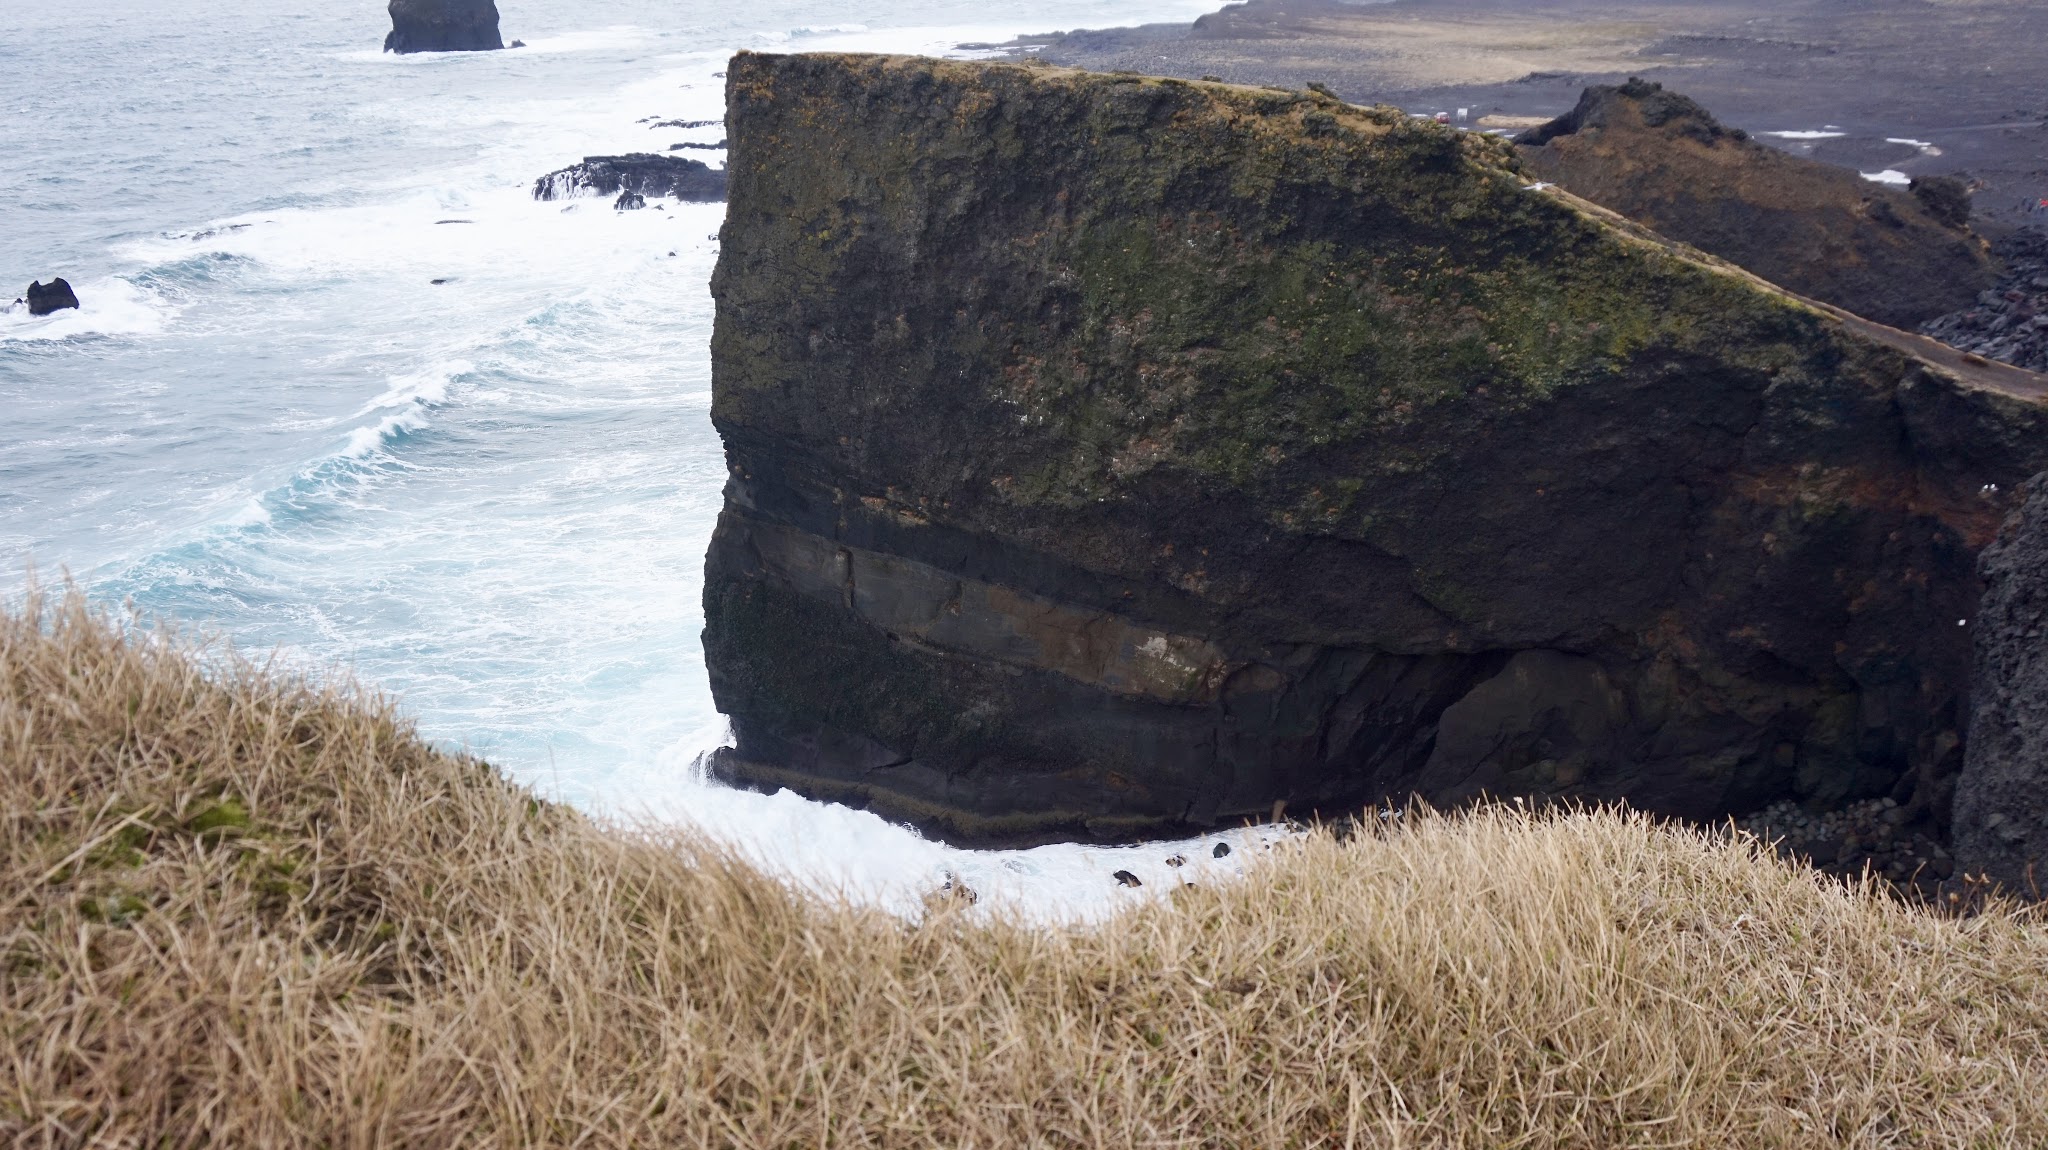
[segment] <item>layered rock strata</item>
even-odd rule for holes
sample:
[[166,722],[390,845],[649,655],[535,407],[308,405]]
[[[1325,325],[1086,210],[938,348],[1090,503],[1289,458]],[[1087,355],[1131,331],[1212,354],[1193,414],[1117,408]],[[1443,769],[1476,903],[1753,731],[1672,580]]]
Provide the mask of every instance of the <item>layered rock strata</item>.
[[538,178],[531,193],[536,200],[558,200],[582,195],[611,196],[630,194],[642,197],[673,197],[684,202],[715,202],[726,198],[727,174],[724,168],[713,169],[702,161],[649,153],[635,153],[617,156],[593,156]]
[[1810,304],[1530,178],[1506,142],[1303,93],[1029,67],[886,57],[740,55],[729,66],[731,194],[715,281],[714,411],[731,474],[706,568],[706,661],[738,744],[713,762],[723,778],[866,805],[962,842],[1129,836],[1376,801],[1503,794],[1605,800],[1703,818],[1794,797],[1819,805],[1885,796],[1945,824],[1963,723],[1979,550],[1995,536],[2013,486],[2048,463],[2044,380]]
[[499,15],[493,0],[390,0],[388,7],[393,26],[384,43],[384,51],[401,53],[499,50],[504,47],[499,30]]
[[1983,241],[1967,230],[1968,204],[1953,181],[1924,182],[1917,195],[1893,190],[1849,170],[1780,152],[1720,124],[1700,104],[1656,84],[1634,79],[1623,85],[1589,87],[1571,112],[1520,137],[1527,166],[1539,176],[1667,235],[1725,259],[1781,286],[1888,325],[1909,329],[1963,307],[1992,285],[1997,269]]
[[1968,747],[1954,819],[1955,854],[1966,873],[1988,876],[2009,890],[2038,898],[2048,891],[2048,473],[2029,483],[2029,495],[1998,541],[1982,553],[1979,569],[1985,585],[1975,635],[1975,680]]

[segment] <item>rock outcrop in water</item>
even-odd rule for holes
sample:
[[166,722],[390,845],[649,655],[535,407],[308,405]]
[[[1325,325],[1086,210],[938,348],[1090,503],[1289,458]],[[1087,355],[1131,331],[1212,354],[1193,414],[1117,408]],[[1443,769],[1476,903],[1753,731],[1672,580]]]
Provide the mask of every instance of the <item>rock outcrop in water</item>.
[[1997,271],[1982,241],[1966,230],[1967,206],[1945,183],[1927,183],[1917,195],[1886,188],[1845,169],[1779,152],[1720,124],[1696,102],[1653,83],[1633,79],[1624,85],[1587,88],[1573,111],[1520,137],[1527,166],[1540,177],[1672,237],[1724,258],[1774,283],[1881,323],[1908,329],[1962,307],[1991,285]]
[[724,778],[865,805],[960,841],[1149,833],[1417,794],[1442,803],[1485,793],[1628,801],[1692,817],[1751,810],[1788,795],[1822,806],[1889,794],[1945,825],[1965,704],[1978,551],[1995,536],[2013,487],[2048,464],[2047,381],[1801,301],[1530,178],[1508,143],[1310,94],[1010,65],[883,57],[739,55],[728,70],[732,189],[716,276],[713,418],[727,446],[728,497],[707,558],[705,649],[715,695],[738,740],[713,766]]
[[2021,510],[2007,523],[2002,537],[1982,554],[1980,569],[1985,587],[1976,623],[1975,674],[1968,748],[1956,805],[1954,831],[1957,859],[1967,873],[1987,875],[2013,891],[2038,897],[2048,890],[2048,473],[2034,477]]
[[80,301],[69,283],[61,277],[55,278],[48,284],[33,282],[27,290],[25,298],[30,316],[44,316],[59,310],[80,308]]
[[725,199],[727,187],[727,169],[710,167],[701,161],[649,153],[637,153],[624,155],[585,157],[581,162],[537,178],[532,193],[536,200],[558,200],[581,195],[612,196],[628,193],[643,197],[673,197],[684,202],[715,202]]
[[493,0],[390,0],[388,8],[393,26],[384,43],[384,51],[401,53],[498,50],[504,48],[499,29],[499,15]]

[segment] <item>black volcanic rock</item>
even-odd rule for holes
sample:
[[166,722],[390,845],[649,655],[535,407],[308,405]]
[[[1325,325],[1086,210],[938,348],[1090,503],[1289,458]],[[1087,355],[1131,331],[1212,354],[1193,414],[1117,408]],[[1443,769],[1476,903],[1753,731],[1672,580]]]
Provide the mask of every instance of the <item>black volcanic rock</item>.
[[558,200],[580,195],[613,196],[627,191],[645,197],[671,196],[685,202],[714,202],[724,200],[727,188],[727,171],[693,159],[646,153],[585,157],[581,162],[537,178],[532,193],[536,200]]
[[1931,321],[1921,328],[1922,333],[1968,352],[2038,372],[2048,372],[2048,231],[2035,227],[2022,229],[1998,243],[1993,251],[2004,260],[2006,270],[1996,285],[1980,295],[1974,305]]
[[733,184],[714,278],[713,419],[727,451],[726,501],[706,559],[704,648],[714,696],[737,741],[711,764],[720,778],[862,805],[959,841],[1175,835],[1287,811],[1334,814],[1417,795],[1442,805],[1490,794],[1629,803],[1678,816],[1717,818],[1792,797],[1821,809],[1878,797],[1937,820],[1960,767],[1978,564],[2025,479],[2048,467],[2048,381],[1814,304],[1531,178],[1510,143],[1315,94],[1020,65],[886,57],[739,55],[727,71]]
[[54,278],[48,285],[35,281],[27,290],[26,297],[29,313],[33,316],[44,316],[59,310],[79,308],[80,303],[71,286],[64,278]]
[[1525,164],[1538,176],[1666,235],[1721,257],[1785,288],[1888,325],[1908,329],[1964,306],[1992,283],[1996,270],[1983,241],[1966,229],[1970,203],[1960,182],[1938,178],[1919,181],[1912,195],[1876,184],[1849,170],[1780,152],[1723,125],[1695,101],[1654,83],[1633,79],[1622,85],[1587,87],[1572,111],[1517,138]]
[[2039,897],[2048,889],[2048,472],[2031,479],[2025,504],[2007,523],[1998,541],[1984,550],[1978,567],[1985,587],[1976,617],[1969,621],[1975,637],[1973,704],[1965,761],[1956,792],[1953,831],[1956,860],[1966,873],[1987,875],[2014,892]]
[[401,53],[497,50],[504,48],[499,29],[499,15],[493,0],[390,0],[388,8],[393,26],[384,43],[384,51]]

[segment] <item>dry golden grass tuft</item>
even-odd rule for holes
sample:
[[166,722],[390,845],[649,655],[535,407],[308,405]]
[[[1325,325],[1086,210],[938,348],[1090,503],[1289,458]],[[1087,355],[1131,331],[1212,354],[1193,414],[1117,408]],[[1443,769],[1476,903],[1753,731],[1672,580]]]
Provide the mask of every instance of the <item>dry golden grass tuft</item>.
[[277,677],[223,655],[134,638],[72,597],[39,599],[0,625],[0,1027],[0,1133],[21,1146],[1510,1146],[2040,1146],[2048,1141],[2048,933],[2016,908],[1947,920],[1801,873],[1748,846],[1612,813],[1426,815],[1383,837],[1309,839],[1260,861],[1244,881],[1133,909],[1101,927],[1052,930],[942,910],[919,924],[804,898],[697,841],[628,833],[534,801],[483,764],[426,748],[380,699]]

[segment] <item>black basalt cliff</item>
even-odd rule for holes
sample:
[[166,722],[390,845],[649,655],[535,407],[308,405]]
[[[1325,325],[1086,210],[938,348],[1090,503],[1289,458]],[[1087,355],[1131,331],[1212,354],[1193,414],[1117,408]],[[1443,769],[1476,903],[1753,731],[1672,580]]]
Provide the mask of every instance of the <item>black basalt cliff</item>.
[[738,741],[713,764],[724,778],[857,803],[963,842],[1135,836],[1267,814],[1278,799],[1297,812],[1417,795],[1448,803],[1485,793],[1628,801],[1672,814],[1709,817],[1793,795],[1820,804],[1886,794],[1945,824],[1965,722],[1979,550],[1994,538],[2016,486],[2048,464],[2044,381],[1799,299],[1527,176],[1507,143],[1312,94],[1025,66],[866,56],[740,55],[729,67],[730,196],[717,275],[713,413],[731,473],[707,564],[705,645],[713,689]]
[[1976,660],[1969,744],[1954,820],[1955,855],[1968,872],[1990,877],[2010,891],[2035,897],[2048,893],[2048,473],[2029,483],[2029,497],[1979,562],[1986,584],[1976,636]]
[[393,26],[384,43],[384,50],[399,53],[499,50],[504,47],[499,30],[499,14],[493,0],[390,0],[388,8]]

